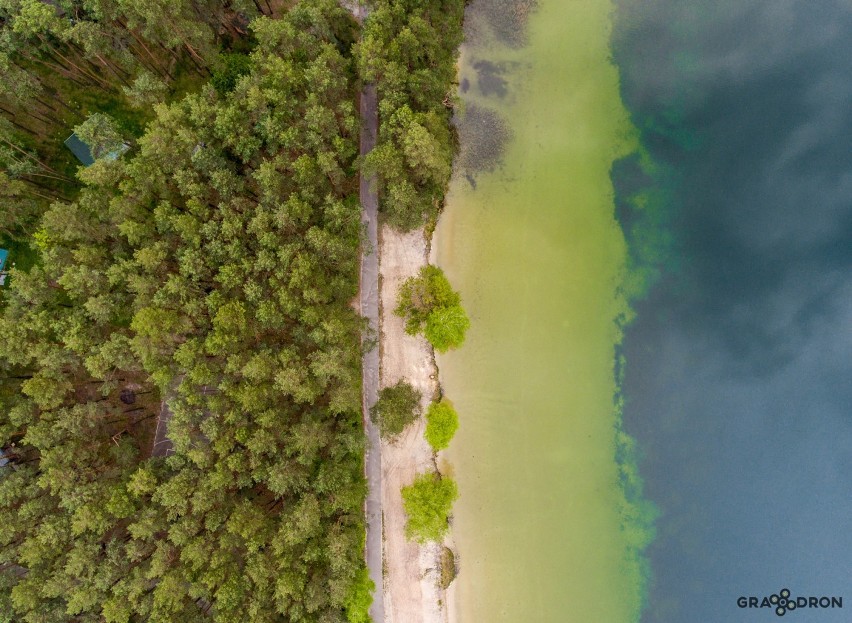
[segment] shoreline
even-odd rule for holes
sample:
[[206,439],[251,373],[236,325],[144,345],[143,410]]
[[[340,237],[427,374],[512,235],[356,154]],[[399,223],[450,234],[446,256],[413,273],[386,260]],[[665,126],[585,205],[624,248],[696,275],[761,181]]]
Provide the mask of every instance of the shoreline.
[[399,285],[407,278],[416,275],[429,261],[431,243],[422,227],[402,234],[383,224],[379,234],[380,260],[380,387],[387,387],[404,378],[421,392],[421,415],[393,444],[382,440],[382,490],[384,563],[383,568],[384,623],[449,623],[446,591],[440,587],[440,559],[444,546],[450,547],[451,535],[440,543],[431,542],[421,545],[409,540],[404,533],[406,517],[401,498],[401,488],[411,483],[416,474],[437,468],[437,457],[423,436],[426,409],[431,402],[441,395],[437,365],[432,347],[422,336],[412,336],[405,333],[403,319],[393,314]]

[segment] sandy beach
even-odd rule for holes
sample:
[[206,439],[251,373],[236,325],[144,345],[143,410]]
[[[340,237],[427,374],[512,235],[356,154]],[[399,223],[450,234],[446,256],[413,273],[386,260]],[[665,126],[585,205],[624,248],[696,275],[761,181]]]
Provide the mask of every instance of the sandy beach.
[[[382,489],[384,521],[384,594],[386,623],[447,623],[444,593],[439,586],[439,560],[442,544],[430,543],[422,546],[407,539],[404,530],[406,520],[400,490],[413,481],[416,474],[433,470],[435,466],[432,450],[423,437],[425,422],[422,416],[393,443],[382,442]],[[403,320],[393,314],[398,288],[405,279],[415,275],[428,262],[428,246],[422,229],[403,234],[385,226],[380,233],[381,374],[380,385],[385,388],[404,378],[422,393],[421,405],[423,412],[438,392],[437,370],[431,346],[423,337],[405,334]]]

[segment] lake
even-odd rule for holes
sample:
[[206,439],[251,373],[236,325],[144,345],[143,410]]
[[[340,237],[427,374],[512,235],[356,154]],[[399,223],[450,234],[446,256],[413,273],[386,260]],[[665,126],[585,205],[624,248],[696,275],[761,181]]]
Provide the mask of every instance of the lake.
[[[644,623],[718,623],[766,621],[778,607],[805,622],[848,622],[852,599],[852,365],[852,46],[852,5],[834,0],[619,0],[615,2],[543,0],[527,15],[528,3],[478,0],[471,4],[460,70],[462,108],[458,168],[435,240],[435,256],[460,290],[473,322],[465,348],[439,359],[444,390],[460,409],[461,429],[446,458],[462,489],[453,526],[462,564],[453,605],[460,622],[640,621]],[[846,609],[819,606],[845,597]],[[772,608],[747,607],[774,596]]]
[[765,621],[775,609],[739,607],[789,589],[790,603],[846,596],[846,609],[817,607],[794,613],[801,621],[847,621],[852,602],[852,530],[852,225],[852,9],[848,2],[773,0],[620,0],[616,2],[541,0],[531,13],[529,3],[476,0],[470,6],[461,64],[461,151],[448,202],[434,241],[435,256],[461,292],[473,322],[465,348],[439,359],[444,390],[460,409],[461,429],[446,458],[462,489],[453,526],[462,564],[453,606],[459,621],[705,623]]
[[613,46],[622,81],[622,95],[639,130],[649,165],[627,160],[615,168],[619,212],[630,245],[633,269],[647,276],[648,295],[634,305],[637,315],[624,340],[624,427],[639,443],[646,496],[660,508],[656,539],[648,549],[652,578],[643,623],[718,623],[764,621],[775,618],[771,609],[740,609],[739,596],[770,596],[787,587],[793,596],[845,596],[844,608],[789,613],[796,620],[814,622],[850,621],[852,604],[852,396],[852,160],[852,7],[848,2],[769,0],[632,0],[617,3]]
[[463,349],[438,358],[443,389],[459,410],[461,427],[446,457],[461,489],[453,524],[461,569],[451,607],[460,623],[561,623],[565,621],[624,622],[637,620],[644,595],[645,566],[640,551],[650,537],[651,510],[635,494],[639,487],[629,442],[620,432],[615,356],[621,334],[618,320],[629,312],[620,288],[628,255],[622,230],[615,216],[615,198],[610,173],[613,162],[637,148],[637,135],[621,102],[618,72],[610,59],[611,3],[542,0],[534,12],[524,13],[528,3],[474,0],[468,11],[467,38],[459,68],[463,113],[460,117],[461,151],[447,204],[433,242],[436,258],[460,293],[473,322]]

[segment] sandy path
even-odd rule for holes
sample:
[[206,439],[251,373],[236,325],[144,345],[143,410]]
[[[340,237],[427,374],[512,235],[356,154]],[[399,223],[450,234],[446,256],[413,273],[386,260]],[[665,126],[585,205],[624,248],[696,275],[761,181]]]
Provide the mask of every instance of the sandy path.
[[[416,474],[434,469],[432,450],[423,437],[425,422],[421,416],[394,444],[382,443],[382,487],[385,570],[384,594],[385,610],[385,623],[443,623],[446,619],[443,591],[438,587],[440,545],[433,543],[421,546],[407,540],[404,533],[405,519],[400,489],[412,482]],[[422,393],[422,405],[424,412],[438,390],[437,372],[431,348],[424,338],[405,334],[403,320],[393,314],[398,289],[403,280],[416,274],[427,262],[427,247],[422,228],[404,235],[384,226],[381,231],[380,284],[381,316],[381,387],[387,387],[404,378]]]

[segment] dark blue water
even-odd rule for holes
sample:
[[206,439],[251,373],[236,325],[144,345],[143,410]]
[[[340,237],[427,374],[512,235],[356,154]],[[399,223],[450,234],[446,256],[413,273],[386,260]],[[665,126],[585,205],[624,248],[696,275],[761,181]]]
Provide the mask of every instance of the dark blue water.
[[[653,576],[643,623],[723,623],[780,620],[771,609],[739,609],[737,597],[770,595],[787,586],[795,596],[843,596],[844,609],[788,611],[783,619],[810,623],[852,621],[852,2],[836,0],[621,0],[616,14],[615,59],[621,69],[623,96],[655,166],[641,174],[635,161],[622,163],[614,170],[621,215],[639,265],[658,268],[662,275],[636,307],[638,315],[627,331],[625,343],[625,429],[640,442],[645,493],[660,509],[656,539],[647,551]],[[634,201],[644,188],[644,203]]]

